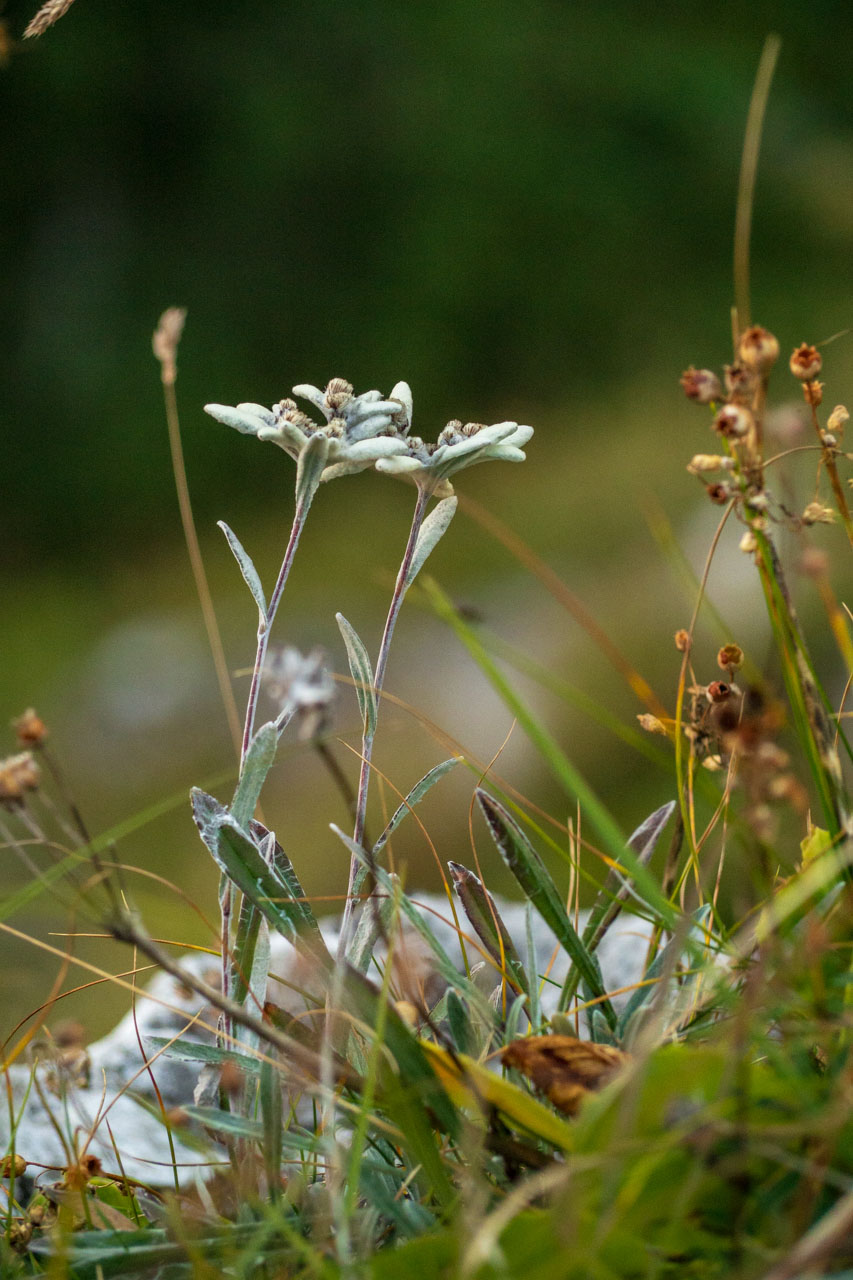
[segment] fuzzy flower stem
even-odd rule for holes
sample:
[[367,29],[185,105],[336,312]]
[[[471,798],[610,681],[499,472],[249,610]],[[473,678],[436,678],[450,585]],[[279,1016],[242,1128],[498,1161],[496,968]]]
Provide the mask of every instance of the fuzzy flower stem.
[[[374,688],[377,698],[377,714],[393,633],[408,585],[408,578],[418,538],[432,492],[431,486],[418,486],[418,496],[406,546],[397,577],[384,629],[374,674]],[[359,781],[353,839],[356,844],[361,844],[364,837],[372,752],[376,727],[372,733],[365,731],[362,742],[362,760]],[[351,861],[348,892],[344,910],[339,947],[339,958],[345,955],[349,937],[351,917],[354,908],[353,887],[359,864],[353,856]]]
[[256,655],[247,705],[241,755],[241,771],[253,734],[261,677],[273,623],[289,574],[314,493],[309,492],[303,501],[297,505],[288,542],[275,586],[268,605],[267,618],[259,618]]
[[[289,574],[314,493],[310,488],[304,498],[297,504],[289,538],[274,589],[268,605],[266,618],[259,616],[256,654],[246,710],[241,752],[240,768],[242,772],[253,734],[262,673],[273,623]],[[231,966],[231,930],[235,890],[230,880],[223,880],[220,897],[221,945],[221,979],[223,996],[227,1001],[231,998],[232,977]],[[232,1030],[230,1014],[224,1009],[224,1042],[227,1043]]]

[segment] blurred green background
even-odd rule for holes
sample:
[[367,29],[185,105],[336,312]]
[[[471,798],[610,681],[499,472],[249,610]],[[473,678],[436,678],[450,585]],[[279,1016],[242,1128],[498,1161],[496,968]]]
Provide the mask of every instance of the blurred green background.
[[[525,467],[489,466],[464,474],[458,488],[501,516],[575,590],[666,701],[677,679],[671,633],[689,620],[689,599],[651,537],[645,512],[659,502],[693,564],[700,564],[716,519],[683,465],[713,443],[702,413],[683,402],[676,380],[686,364],[719,366],[730,355],[731,241],[744,121],[763,41],[772,29],[783,39],[763,140],[753,235],[753,313],[783,344],[820,340],[852,323],[853,149],[849,78],[850,9],[844,3],[656,4],[558,0],[324,0],[206,5],[197,0],[80,0],[40,41],[19,42],[37,0],[10,0],[1,14],[8,52],[0,74],[3,484],[0,559],[0,706],[6,719],[34,703],[53,727],[52,744],[92,828],[99,833],[173,796],[176,803],[120,843],[123,862],[168,876],[212,917],[216,876],[190,825],[186,790],[205,781],[226,797],[232,757],[181,537],[151,333],[166,305],[188,307],[177,388],[195,513],[232,669],[251,663],[256,619],[215,522],[227,519],[271,582],[291,517],[293,467],[282,453],[218,426],[200,411],[206,400],[274,402],[296,382],[346,376],[361,390],[406,378],[414,389],[416,430],[431,438],[449,418],[528,421],[537,428]],[[280,617],[279,640],[326,647],[339,671],[345,661],[333,616],[340,608],[375,651],[410,512],[411,490],[365,474],[321,492]],[[497,633],[631,723],[639,707],[600,653],[541,587],[462,513],[430,565],[445,587]],[[424,612],[405,609],[387,684],[487,760],[501,747],[511,721],[454,640]],[[314,757],[283,754],[265,808],[312,894],[341,893],[347,859],[326,828],[342,806]],[[626,829],[672,795],[672,780],[573,711],[521,682]],[[43,997],[57,961],[8,936],[0,937],[0,993],[5,1031]],[[388,708],[376,760],[403,792],[445,753],[410,715]],[[733,532],[710,586],[759,662],[767,642],[756,593]],[[470,861],[466,824],[472,779],[461,770],[422,811],[441,857]],[[129,872],[128,884],[155,935],[211,941],[179,895]],[[498,769],[564,820],[567,807],[516,732]],[[61,904],[43,895],[10,922],[42,939],[69,926]],[[436,885],[430,852],[415,826],[397,845],[411,884]],[[102,989],[71,1005],[95,1033],[107,1028],[127,996]],[[826,349],[829,403],[844,399],[853,369],[850,339]],[[77,954],[121,969],[127,952],[79,940]],[[9,893],[29,878],[6,849],[0,854]],[[357,710],[342,696],[337,729],[355,743]],[[482,838],[479,848],[495,888],[508,888]],[[782,367],[775,392],[784,403],[796,390]],[[782,415],[779,430],[796,443],[799,418]],[[697,656],[711,680],[715,636]]]

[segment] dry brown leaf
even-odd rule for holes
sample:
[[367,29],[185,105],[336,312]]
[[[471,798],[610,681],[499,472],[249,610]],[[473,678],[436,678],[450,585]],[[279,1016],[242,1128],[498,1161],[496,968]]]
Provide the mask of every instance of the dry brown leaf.
[[502,1052],[503,1065],[516,1069],[529,1078],[536,1088],[545,1094],[554,1106],[570,1115],[575,1115],[586,1095],[604,1087],[619,1069],[631,1061],[629,1055],[609,1046],[581,1040],[569,1036],[553,1035],[522,1037],[511,1042]]

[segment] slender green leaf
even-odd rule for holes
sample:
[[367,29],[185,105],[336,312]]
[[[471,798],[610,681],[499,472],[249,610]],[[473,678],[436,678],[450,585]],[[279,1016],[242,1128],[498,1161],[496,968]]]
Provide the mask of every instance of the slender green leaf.
[[399,905],[401,913],[405,915],[418,934],[423,938],[434,958],[436,969],[449,985],[455,987],[485,1018],[489,1026],[495,1026],[495,1012],[480,991],[461,973],[443,948],[423,916],[405,894],[401,894],[391,877],[381,866],[372,865],[365,850],[334,824],[330,824],[331,829],[363,867],[369,867],[378,886]]
[[452,1040],[457,1051],[476,1058],[478,1049],[472,1030],[470,1012],[459,994],[452,988],[448,988],[446,994],[446,1014]]
[[[384,895],[380,898],[371,897],[364,903],[359,920],[348,949],[346,958],[353,968],[364,974],[367,970],[380,937],[390,932],[396,912],[395,900]],[[392,876],[392,883],[398,884],[396,876]]]
[[426,560],[449,527],[457,508],[458,500],[454,495],[440,501],[424,521],[419,532],[405,583],[406,589],[412,584]]
[[377,1058],[377,1086],[380,1103],[403,1134],[405,1144],[422,1166],[430,1182],[433,1193],[447,1206],[455,1202],[456,1194],[436,1144],[433,1123],[452,1137],[458,1137],[460,1118],[416,1037],[391,1004],[364,976],[348,966],[343,975],[343,994],[349,1011],[370,1027],[382,1026],[382,1046],[395,1060],[396,1070],[392,1069],[384,1053]]
[[230,813],[212,797],[197,789],[192,790],[193,813],[203,841],[221,870],[240,891],[258,908],[271,924],[297,947],[325,965],[331,964],[331,959],[315,921],[312,928],[304,913],[303,904],[294,902],[287,885],[265,861],[256,844],[237,824]]
[[[609,927],[618,916],[622,905],[632,893],[630,884],[615,866],[608,875],[592,909],[583,934],[583,941],[592,952],[596,951]],[[677,807],[676,801],[669,801],[655,811],[637,827],[629,839],[628,844],[644,866],[648,864],[666,824]]]
[[259,612],[264,623],[268,623],[268,608],[261,581],[253,562],[244,549],[236,535],[224,521],[217,521],[218,526],[224,534],[237,563],[243,578],[251,593],[257,605]]
[[461,757],[452,757],[431,768],[410,791],[393,815],[373,846],[373,854],[378,853],[399,825],[419,802],[424,798],[431,788],[455,766],[459,763]]
[[494,841],[502,857],[521,887],[525,895],[554,933],[579,973],[591,996],[601,999],[600,1008],[611,1025],[616,1026],[616,1016],[607,996],[598,960],[587,949],[569,919],[561,898],[547,869],[521,829],[504,807],[486,792],[478,788],[476,795]]
[[475,874],[460,864],[451,861],[447,864],[452,876],[455,889],[467,917],[475,932],[498,967],[499,972],[505,971],[511,983],[526,994],[529,994],[529,985],[525,971],[512,939],[499,913],[492,897]]
[[259,1094],[263,1133],[262,1146],[264,1163],[270,1196],[274,1202],[280,1200],[281,1186],[282,1116],[282,1080],[280,1072],[274,1064],[267,1059],[261,1065]]
[[261,1121],[253,1120],[234,1111],[224,1111],[218,1108],[187,1105],[184,1109],[190,1118],[196,1120],[214,1133],[220,1133],[228,1137],[262,1141],[264,1136],[264,1126]]
[[606,852],[632,876],[637,890],[669,928],[674,928],[679,915],[634,852],[628,848],[626,840],[606,808],[562,751],[550,733],[529,710],[497,667],[473,631],[459,616],[452,603],[433,581],[426,580],[424,587],[438,615],[450,624],[538,750],[556,778],[573,800],[579,802],[586,817],[601,841]]
[[355,684],[355,688],[363,721],[365,737],[372,737],[375,732],[377,711],[376,696],[372,666],[366,648],[351,625],[339,612],[336,619],[346,647],[350,671]]
[[256,732],[249,745],[231,806],[231,813],[238,825],[248,830],[250,821],[253,817],[262,789],[275,758],[279,735],[273,722],[265,724]]
[[258,842],[260,852],[277,877],[285,886],[306,927],[313,932],[320,929],[308,899],[289,858],[273,833],[257,820],[253,820],[249,825],[250,832]]
[[714,912],[710,904],[706,904],[694,911],[690,929],[680,928],[665,948],[658,953],[644,974],[644,984],[634,991],[621,1013],[617,1030],[618,1040],[628,1046],[651,1014],[658,1009],[662,1029],[669,1028],[676,1013],[673,1002],[661,988],[661,982],[671,982],[677,965],[688,955],[692,971],[685,976],[677,989],[675,1003],[678,1008],[687,1009],[692,1000],[695,987],[704,969],[703,960],[713,962],[713,951],[709,955],[708,942]]
[[218,1064],[227,1061],[232,1062],[245,1074],[257,1074],[260,1069],[260,1063],[256,1058],[219,1047],[215,1045],[179,1039],[173,1039],[146,1035],[144,1039],[146,1044],[156,1051],[162,1050],[162,1056],[182,1061],[206,1064]]

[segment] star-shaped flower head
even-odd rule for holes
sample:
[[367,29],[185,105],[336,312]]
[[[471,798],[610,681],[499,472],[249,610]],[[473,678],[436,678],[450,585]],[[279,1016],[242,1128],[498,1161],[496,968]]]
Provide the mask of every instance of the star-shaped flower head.
[[[505,422],[489,426],[452,420],[441,432],[436,443],[426,443],[418,436],[409,436],[405,442],[405,451],[379,458],[376,463],[376,470],[409,480],[437,497],[445,497],[454,492],[449,478],[462,469],[488,460],[524,461],[526,456],[522,448],[533,435],[533,427],[512,422]],[[411,420],[411,400],[405,410],[408,426]]]
[[319,434],[327,444],[326,464],[322,474],[323,481],[372,467],[378,459],[404,453],[407,447],[405,438],[398,429],[397,420],[401,414],[401,402],[396,399],[384,399],[379,391],[373,390],[354,396],[352,385],[343,379],[334,377],[323,391],[313,385],[301,384],[293,387],[293,394],[306,400],[319,410],[325,421],[318,424],[300,410],[293,399],[284,399],[270,409],[254,403],[242,403],[234,407],[215,404],[205,405],[205,411],[217,420],[245,434],[255,435],[259,440],[275,442],[297,462],[308,441]]
[[295,716],[298,722],[299,736],[302,740],[315,738],[328,727],[336,691],[336,686],[327,666],[324,652],[317,647],[305,656],[295,646],[287,646],[270,655],[264,668],[263,680],[271,697],[280,704],[282,715],[288,718]]

